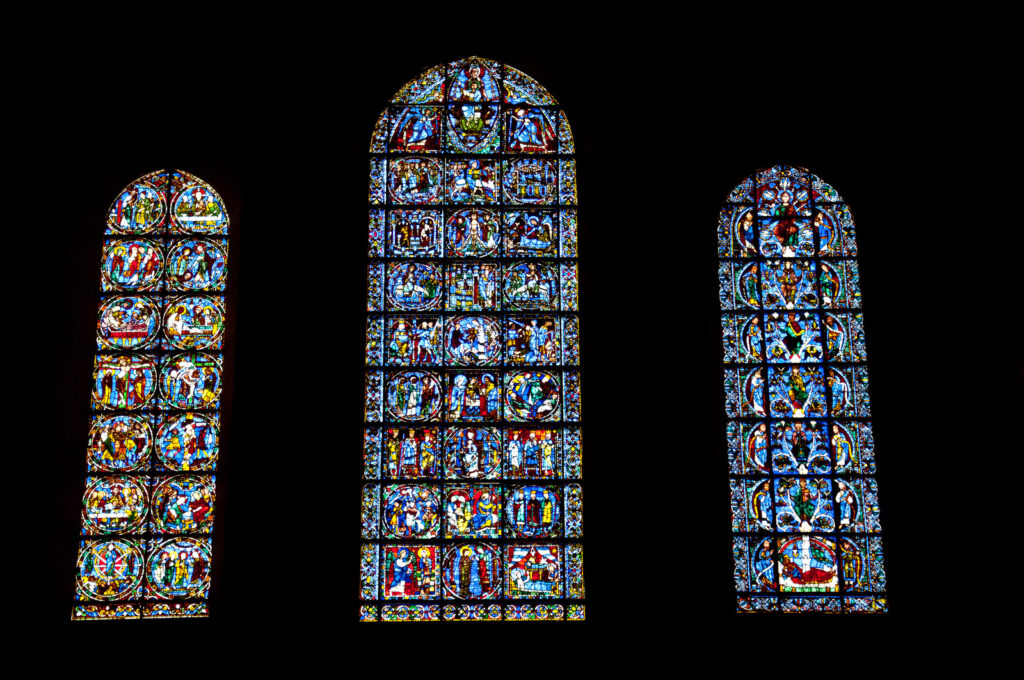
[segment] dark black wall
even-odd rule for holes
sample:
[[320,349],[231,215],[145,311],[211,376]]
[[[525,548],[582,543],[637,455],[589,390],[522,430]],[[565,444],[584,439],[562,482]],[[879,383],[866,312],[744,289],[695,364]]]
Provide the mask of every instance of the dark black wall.
[[[626,54],[609,41],[547,50],[481,39],[448,51],[426,49],[367,53],[355,46],[315,46],[231,58],[190,72],[187,60],[160,74],[143,97],[134,96],[126,68],[86,70],[53,93],[60,105],[43,118],[47,134],[30,172],[41,210],[33,228],[55,264],[45,282],[51,329],[31,351],[45,363],[47,416],[33,440],[47,486],[34,619],[67,640],[128,643],[209,637],[215,650],[240,650],[257,658],[292,649],[383,650],[398,637],[395,627],[356,625],[368,139],[377,115],[392,93],[427,66],[474,53],[508,63],[534,76],[560,100],[572,124],[578,149],[584,362],[586,565],[589,621],[577,627],[539,624],[536,634],[501,623],[455,628],[473,649],[512,651],[511,641],[556,633],[560,646],[580,642],[595,653],[690,648],[714,652],[741,638],[748,649],[787,641],[794,652],[814,639],[856,650],[903,627],[937,626],[949,612],[936,596],[958,592],[934,561],[943,535],[934,469],[955,454],[949,428],[937,428],[947,393],[941,347],[920,330],[954,301],[934,297],[934,256],[949,221],[933,204],[935,170],[964,171],[937,142],[945,131],[933,111],[932,73],[914,62],[831,61],[819,69],[810,61],[682,50],[668,43],[640,45]],[[734,615],[714,233],[721,202],[733,186],[756,169],[777,163],[802,165],[832,184],[848,200],[857,223],[891,612],[887,617],[850,620],[740,618]],[[180,167],[208,181],[222,194],[231,215],[229,358],[234,364],[218,490],[213,616],[209,621],[79,625],[65,623],[71,606],[104,212],[117,191],[137,176],[162,167]],[[295,549],[287,555],[267,554],[260,541],[284,537]],[[436,626],[416,634],[435,641],[453,628]],[[281,367],[291,367],[286,387],[273,380]]]

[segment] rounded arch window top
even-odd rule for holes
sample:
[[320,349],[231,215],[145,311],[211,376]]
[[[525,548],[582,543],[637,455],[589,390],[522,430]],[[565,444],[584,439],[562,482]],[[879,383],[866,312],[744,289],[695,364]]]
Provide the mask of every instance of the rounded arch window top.
[[554,97],[534,79],[513,67],[485,58],[474,56],[429,68],[401,87],[378,118],[370,148],[371,153],[434,153],[479,154],[512,153],[517,154],[556,153],[567,154],[575,153],[572,134],[565,116]]

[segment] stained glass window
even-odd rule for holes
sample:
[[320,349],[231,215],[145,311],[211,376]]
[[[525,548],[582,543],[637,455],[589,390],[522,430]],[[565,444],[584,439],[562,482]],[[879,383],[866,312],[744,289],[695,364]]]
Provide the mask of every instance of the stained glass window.
[[106,236],[100,261],[101,281],[91,399],[91,424],[88,436],[73,620],[207,617],[212,556],[211,533],[214,519],[222,385],[229,219],[222,199],[210,185],[182,170],[152,172],[127,185],[115,198],[106,216]]
[[805,169],[780,165],[756,173],[734,188],[721,210],[718,231],[719,276],[732,514],[734,575],[739,611],[884,612],[887,608],[864,332],[854,224],[849,207],[833,188]]
[[405,85],[380,115],[370,145],[368,284],[362,502],[361,621],[583,620],[582,428],[575,160],[570,124],[554,98],[532,78],[509,66],[474,57],[432,67]]

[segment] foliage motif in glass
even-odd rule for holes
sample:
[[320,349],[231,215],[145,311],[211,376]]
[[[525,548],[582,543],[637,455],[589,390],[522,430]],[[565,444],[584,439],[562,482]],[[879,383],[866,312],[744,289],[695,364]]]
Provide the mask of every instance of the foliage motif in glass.
[[887,607],[868,386],[854,224],[850,210],[836,191],[807,170],[781,164],[748,177],[732,191],[720,213],[718,232],[719,274],[732,516],[735,588],[740,612],[885,612]]

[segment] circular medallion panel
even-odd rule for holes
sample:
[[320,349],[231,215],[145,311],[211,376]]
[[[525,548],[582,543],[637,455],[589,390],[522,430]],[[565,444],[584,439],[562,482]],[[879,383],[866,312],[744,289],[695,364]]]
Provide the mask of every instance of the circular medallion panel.
[[209,539],[184,537],[161,541],[150,553],[147,564],[147,594],[159,599],[182,598],[201,598],[205,596],[210,584],[211,551]]
[[219,425],[215,416],[198,413],[186,413],[168,417],[160,426],[157,432],[157,454],[159,459],[167,468],[177,471],[194,471],[214,469],[219,449]]
[[159,246],[156,242],[145,239],[110,239],[104,247],[101,268],[104,290],[116,290],[137,291],[154,290],[159,287],[164,266],[164,260]]
[[215,495],[213,477],[196,475],[180,475],[158,480],[152,496],[152,516],[155,533],[206,533],[212,528]]
[[83,532],[91,534],[132,533],[137,531],[141,528],[146,517],[147,501],[147,491],[140,478],[132,476],[89,477],[83,499]]
[[153,432],[148,422],[140,416],[130,415],[116,415],[112,416],[97,416],[92,425],[89,436],[89,470],[112,472],[123,472],[134,471],[144,467],[148,462],[153,440]]
[[131,540],[112,539],[112,540],[82,542],[77,563],[77,591],[80,599],[95,599],[105,601],[114,601],[138,596],[143,577],[144,563],[144,556],[137,543]]
[[147,298],[138,296],[120,296],[105,300],[101,305],[97,325],[97,336],[100,346],[107,349],[120,350],[130,350],[149,346],[156,337],[159,330],[160,320],[160,313],[154,302]]
[[107,217],[108,233],[135,234],[143,234],[152,232],[163,222],[166,207],[163,193],[144,177],[125,188],[111,204]]

